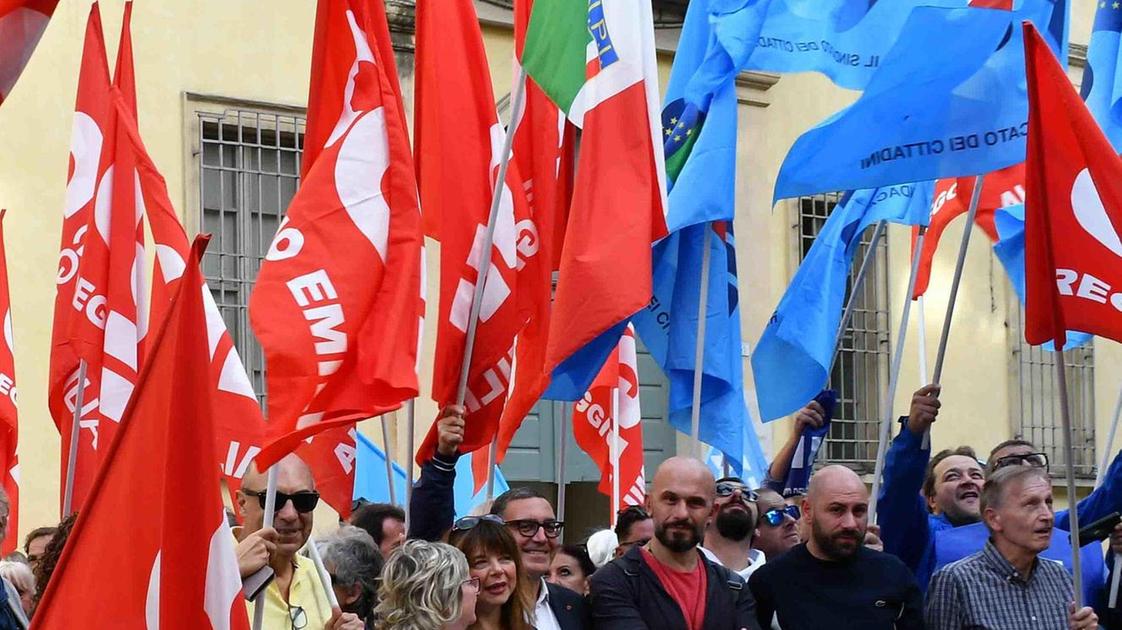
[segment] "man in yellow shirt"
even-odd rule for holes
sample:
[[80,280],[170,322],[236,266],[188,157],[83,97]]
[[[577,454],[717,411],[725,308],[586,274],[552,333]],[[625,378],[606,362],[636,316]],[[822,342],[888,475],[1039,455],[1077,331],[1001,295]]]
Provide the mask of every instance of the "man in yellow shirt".
[[[266,491],[266,475],[252,466],[245,476],[238,494],[238,502],[244,518],[244,527],[240,529],[237,550],[240,571],[243,579],[269,564],[276,576],[264,592],[265,607],[263,630],[362,630],[363,622],[351,613],[344,614],[331,608],[328,597],[311,560],[297,554],[306,543],[312,530],[314,509],[319,500],[311,470],[298,456],[290,454],[277,463],[277,496],[273,528],[262,528]],[[254,613],[253,601],[246,606],[251,620]]]

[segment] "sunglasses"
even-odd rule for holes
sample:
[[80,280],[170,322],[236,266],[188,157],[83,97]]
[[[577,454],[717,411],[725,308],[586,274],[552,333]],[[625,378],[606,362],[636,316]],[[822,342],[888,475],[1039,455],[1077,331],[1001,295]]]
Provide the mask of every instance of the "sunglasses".
[[801,516],[801,512],[798,506],[794,505],[790,505],[783,508],[774,508],[764,512],[761,516],[761,522],[766,523],[772,527],[776,527],[783,523],[785,516],[789,516],[794,520],[799,520]]
[[[307,513],[313,511],[318,504],[320,497],[319,493],[315,491],[302,491],[290,494],[279,492],[275,493],[276,500],[275,507],[276,511],[280,511],[291,500],[295,510],[299,513]],[[247,496],[253,496],[257,498],[261,508],[265,509],[266,503],[267,491],[254,491],[243,489],[240,491]]]
[[755,502],[758,500],[758,495],[745,484],[729,481],[723,481],[716,484],[716,497],[723,498],[731,497],[735,492],[739,491],[746,501]]
[[474,528],[483,522],[488,522],[500,525],[505,525],[505,521],[500,516],[492,514],[477,516],[470,516],[464,517],[456,521],[453,525],[452,530],[457,532],[464,531],[468,531]]
[[1012,465],[1025,465],[1040,468],[1048,469],[1049,463],[1046,453],[1039,452],[1035,453],[1017,454],[1005,456],[997,459],[993,462],[993,470],[997,470]]
[[531,538],[536,535],[539,529],[543,529],[547,538],[555,538],[559,537],[564,526],[563,522],[554,520],[550,520],[541,522],[530,519],[520,519],[506,522],[507,526],[516,530],[522,537]]
[[295,607],[289,606],[289,615],[292,630],[304,630],[308,624],[308,618],[304,608],[297,606]]
[[628,548],[636,545],[640,546],[644,546],[650,542],[650,538],[644,538],[631,541],[623,541],[618,543],[618,546],[622,548]]

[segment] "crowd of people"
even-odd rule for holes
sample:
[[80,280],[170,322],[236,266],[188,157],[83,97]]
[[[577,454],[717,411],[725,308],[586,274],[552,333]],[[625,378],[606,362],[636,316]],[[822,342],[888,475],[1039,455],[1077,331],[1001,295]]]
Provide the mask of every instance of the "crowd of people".
[[[561,544],[565,526],[547,498],[526,487],[512,487],[475,515],[454,519],[453,483],[464,427],[463,409],[450,406],[438,421],[437,454],[422,466],[407,514],[397,506],[358,501],[350,517],[331,533],[312,539],[313,513],[319,499],[311,469],[294,454],[277,463],[276,508],[272,527],[263,527],[267,475],[251,466],[237,495],[236,552],[250,619],[261,605],[265,630],[425,630],[448,629],[518,630],[631,629],[739,630],[847,628],[876,629],[1088,629],[1121,627],[1108,586],[1116,552],[1122,552],[1122,526],[1115,527],[1105,557],[1100,541],[1088,541],[1081,552],[1085,606],[1076,607],[1067,511],[1054,512],[1047,457],[1023,439],[999,444],[982,463],[968,445],[931,454],[922,441],[939,414],[938,386],[918,390],[889,450],[876,524],[871,523],[867,485],[849,467],[826,464],[813,474],[804,494],[784,497],[780,492],[787,462],[779,457],[763,487],[754,488],[735,476],[716,479],[704,462],[686,457],[669,457],[654,473],[645,506],[627,506],[616,515],[614,528],[594,532],[579,544]],[[26,627],[74,522],[73,515],[57,527],[33,530],[20,551],[0,563],[5,596],[0,601],[0,630]],[[1116,458],[1102,484],[1076,506],[1082,523],[1122,510],[1122,459]],[[823,423],[823,408],[812,402],[796,416],[796,431]],[[304,548],[312,541],[322,559],[334,598]],[[8,510],[6,497],[0,503],[4,527]]]

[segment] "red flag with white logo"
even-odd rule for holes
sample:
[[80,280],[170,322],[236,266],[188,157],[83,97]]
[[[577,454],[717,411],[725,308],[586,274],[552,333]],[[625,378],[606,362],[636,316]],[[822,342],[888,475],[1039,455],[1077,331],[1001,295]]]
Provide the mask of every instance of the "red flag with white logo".
[[0,0],[0,106],[7,98],[35,49],[58,3],[58,0]]
[[[219,490],[219,472],[213,458],[214,433],[210,405],[183,404],[212,397],[206,316],[199,263],[206,240],[200,239],[192,249],[180,288],[158,333],[114,443],[108,447],[105,466],[101,468],[35,614],[35,628],[45,630],[91,626],[91,620],[105,620],[102,626],[164,629],[249,628],[231,533],[227,525]],[[126,544],[105,544],[127,534]]]
[[4,490],[9,500],[9,510],[6,536],[0,546],[0,553],[7,554],[17,549],[19,545],[18,533],[19,469],[17,454],[18,430],[17,392],[15,377],[13,331],[10,296],[3,227],[4,210],[0,210],[0,312],[3,318],[3,334],[4,344],[0,351],[0,473]]
[[[573,426],[576,442],[596,464],[601,473],[598,491],[612,498],[617,510],[627,505],[642,505],[645,498],[642,433],[636,344],[634,330],[629,324],[617,346],[583,398],[574,404]],[[619,496],[616,500],[614,478],[619,475]],[[618,468],[613,455],[618,452]]]
[[251,324],[266,354],[270,442],[255,459],[262,468],[270,465],[311,435],[391,410],[418,393],[416,370],[422,245],[416,187],[407,135],[391,75],[396,72],[392,58],[381,57],[371,12],[381,9],[381,2],[329,2],[318,14],[329,23],[319,28],[318,58],[324,65],[312,71],[337,78],[334,83],[317,77],[311,82],[338,98],[338,108],[320,107],[320,112],[338,111],[325,145],[292,202],[263,263],[249,305]]
[[1026,168],[1027,175],[1025,228],[1026,250],[1026,341],[1034,346],[1053,340],[1057,348],[1066,345],[1066,330],[1080,331],[1122,341],[1122,198],[1122,162],[1069,81],[1065,71],[1032,25],[1024,24],[1029,102],[1029,129]]
[[[451,0],[440,3],[420,3],[417,8],[417,65],[415,109],[415,151],[426,233],[441,242],[440,289],[432,396],[441,407],[456,401],[475,289],[484,260],[489,261],[467,381],[467,424],[461,452],[471,452],[493,442],[510,388],[515,337],[528,318],[518,297],[518,276],[538,253],[533,223],[517,164],[512,161],[501,187],[500,203],[491,250],[482,252],[506,132],[498,120],[478,19],[471,0]],[[436,442],[435,423],[416,454],[421,463],[433,454]]]

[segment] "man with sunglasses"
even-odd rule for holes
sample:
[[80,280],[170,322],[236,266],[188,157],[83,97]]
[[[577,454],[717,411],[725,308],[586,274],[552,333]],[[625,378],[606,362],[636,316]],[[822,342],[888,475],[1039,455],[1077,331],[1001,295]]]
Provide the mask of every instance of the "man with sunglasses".
[[[353,614],[332,610],[325,590],[311,560],[297,554],[309,539],[313,524],[313,511],[319,500],[310,468],[296,454],[289,454],[274,465],[278,477],[273,528],[263,529],[264,508],[266,503],[266,475],[252,464],[243,479],[237,498],[245,523],[240,529],[237,551],[242,580],[268,565],[273,571],[273,580],[264,590],[264,630],[363,630],[363,621]],[[254,614],[252,601],[246,604],[251,620]]]
[[757,509],[759,513],[752,546],[763,553],[769,561],[777,558],[801,542],[798,529],[798,524],[801,514],[798,505],[788,505],[782,496],[772,489],[760,488],[757,492]]
[[[932,575],[939,568],[982,550],[989,535],[981,521],[980,501],[984,480],[995,470],[1005,466],[1022,465],[1048,467],[1047,456],[1028,441],[1017,439],[1002,442],[991,451],[985,468],[974,458],[974,450],[967,446],[944,450],[932,456],[930,448],[923,448],[923,437],[936,420],[941,406],[939,385],[927,385],[914,393],[908,416],[900,419],[902,426],[887,452],[877,515],[885,550],[899,557],[914,572],[922,590],[926,591]],[[1122,459],[1116,457],[1104,478],[1104,483],[1078,504],[1080,523],[1090,523],[1115,511],[1122,511]],[[1084,594],[1087,601],[1098,601],[1105,584],[1105,566],[1101,551],[1092,544],[1082,549]],[[1072,553],[1067,531],[1070,527],[1069,512],[1065,510],[1056,513],[1052,544],[1041,556],[1071,565]]]
[[765,554],[752,546],[757,522],[757,494],[738,477],[724,477],[715,483],[714,516],[707,525],[702,552],[711,560],[738,574],[746,581],[765,561]]

